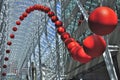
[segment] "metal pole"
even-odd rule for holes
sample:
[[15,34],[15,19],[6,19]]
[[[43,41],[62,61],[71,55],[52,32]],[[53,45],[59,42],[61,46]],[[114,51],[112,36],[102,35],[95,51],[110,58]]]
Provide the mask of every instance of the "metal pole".
[[58,36],[56,33],[56,55],[57,61],[56,59],[57,67],[57,72],[58,80],[60,80],[60,56],[59,47],[58,43],[59,45],[58,39],[59,41]]
[[39,51],[38,49],[39,53],[38,51],[39,55],[39,64],[40,76],[40,80],[42,80],[42,70],[41,57],[41,53],[40,44],[40,40],[39,29],[39,25],[38,27],[38,47]]
[[[118,79],[115,69],[112,58],[112,56],[108,48],[108,46],[106,48],[106,50],[103,55],[103,57],[105,61],[105,62],[108,72],[109,75],[111,80],[118,80]],[[105,37],[106,41],[107,45],[110,43],[108,41],[108,36]]]
[[[55,80],[60,80],[60,58],[59,45],[58,46],[59,42],[58,43],[59,39],[56,31],[56,59],[57,57],[56,63],[57,63],[56,67],[57,75],[57,79]],[[57,0],[55,0],[55,12],[57,16]]]
[[88,20],[88,15],[86,11],[80,1],[81,0],[75,0],[80,10],[84,17],[87,22]]

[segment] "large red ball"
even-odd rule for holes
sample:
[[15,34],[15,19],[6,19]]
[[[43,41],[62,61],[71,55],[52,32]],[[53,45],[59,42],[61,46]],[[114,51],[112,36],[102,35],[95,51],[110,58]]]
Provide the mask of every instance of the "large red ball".
[[52,22],[56,22],[58,19],[58,17],[56,16],[52,16],[51,18]]
[[6,51],[7,54],[11,52],[10,51],[8,48]]
[[57,32],[60,34],[64,33],[66,30],[63,26],[61,26],[57,28]]
[[10,38],[14,38],[16,36],[14,34],[10,34]]
[[59,21],[59,20],[55,22],[55,26],[58,27],[62,26],[63,25],[62,21]]
[[65,32],[61,34],[61,39],[64,41],[69,38],[70,38],[70,34],[67,32]]
[[11,46],[9,45],[12,45],[12,43],[13,42],[9,41],[8,40],[7,45]]
[[17,27],[13,27],[12,29],[13,31],[17,31]]
[[24,16],[20,16],[19,18],[21,21],[24,20]]
[[5,57],[4,60],[7,61],[10,59],[7,57]]
[[75,46],[73,47],[69,50],[70,54],[74,60],[78,61],[77,54],[78,49],[82,48],[81,47],[80,44],[79,46]]
[[2,76],[6,76],[6,73],[4,72],[3,71]]
[[73,38],[69,38],[64,41],[65,45],[67,45],[71,42],[75,41],[75,39]]
[[3,68],[7,68],[7,65],[5,64],[4,63]]
[[27,12],[23,12],[22,15],[23,17],[27,17],[28,13],[27,15]]
[[36,4],[33,6],[34,10],[40,10],[41,9],[41,5],[40,4]]
[[83,48],[79,48],[76,53],[76,57],[79,62],[82,63],[86,63],[92,60],[92,57],[87,54],[84,50]]
[[95,57],[100,57],[98,56],[102,55],[106,48],[106,43],[104,39],[103,40],[102,36],[97,35],[93,34],[95,35],[91,35],[84,39],[83,43],[83,47],[86,53],[94,58]]
[[55,15],[53,11],[49,11],[48,14],[49,17],[51,17]]
[[102,35],[106,35],[112,32],[115,28],[118,22],[117,15],[116,14],[111,8],[107,7],[99,7],[97,8],[93,11],[91,13],[88,19],[89,29],[90,27],[91,31],[95,33],[95,34]]
[[70,43],[66,45],[68,50],[72,49],[74,46],[79,46],[79,44],[75,41],[71,42]]
[[25,11],[25,12],[29,14],[31,11],[29,6]]
[[51,10],[50,9],[49,7],[45,7],[44,10],[45,13],[47,13]]
[[30,6],[29,9],[30,11],[34,11],[34,6]]
[[45,6],[41,6],[41,11],[45,12],[43,11],[45,11]]
[[18,19],[16,22],[16,25],[20,25],[21,23]]

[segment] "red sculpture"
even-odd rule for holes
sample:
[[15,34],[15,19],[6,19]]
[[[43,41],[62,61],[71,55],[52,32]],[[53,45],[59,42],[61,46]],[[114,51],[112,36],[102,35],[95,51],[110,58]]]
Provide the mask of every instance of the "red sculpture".
[[102,35],[106,35],[112,32],[115,28],[118,22],[117,15],[116,14],[111,8],[107,7],[99,7],[97,8],[91,12],[91,13],[88,19],[89,27],[93,33],[94,32],[95,34]]

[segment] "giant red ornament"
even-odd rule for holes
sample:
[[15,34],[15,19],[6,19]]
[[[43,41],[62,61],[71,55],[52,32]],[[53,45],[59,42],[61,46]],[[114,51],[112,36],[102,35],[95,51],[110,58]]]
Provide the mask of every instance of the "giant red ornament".
[[57,28],[57,32],[60,34],[64,33],[66,30],[63,26],[61,26]]
[[81,47],[80,44],[79,46],[75,46],[73,47],[69,50],[70,54],[74,60],[78,61],[77,57],[77,53],[78,49],[82,48]]
[[17,27],[13,27],[12,29],[13,31],[17,31]]
[[69,38],[70,38],[70,34],[67,32],[65,32],[61,34],[61,39],[64,41]]
[[4,60],[7,61],[10,59],[7,57],[5,57]]
[[10,34],[10,38],[14,38],[16,36],[14,34]]
[[8,41],[7,44],[8,45],[10,46],[12,43],[11,41]]
[[7,48],[6,53],[10,53],[10,50],[8,49]]
[[25,11],[25,12],[29,14],[31,11],[29,6]]
[[83,47],[86,53],[94,58],[95,57],[100,57],[98,56],[102,55],[106,48],[106,43],[104,39],[103,40],[102,36],[97,35],[93,34],[94,35],[91,35],[84,39],[83,43]]
[[45,13],[47,13],[51,10],[50,9],[49,7],[45,7],[44,10]]
[[20,25],[21,23],[18,19],[16,22],[16,25]]
[[56,16],[52,16],[51,18],[52,22],[56,22],[58,19],[58,17]]
[[51,17],[55,15],[53,11],[49,11],[48,14],[49,17]]
[[29,9],[30,11],[34,11],[34,7],[32,6],[30,6]]
[[62,26],[63,25],[62,21],[59,21],[59,20],[55,22],[55,26],[58,27]]
[[2,76],[6,76],[6,73],[4,72],[3,71]]
[[41,5],[40,4],[36,4],[33,6],[34,10],[41,10]]
[[5,64],[4,63],[3,68],[7,68],[7,65]]
[[28,14],[25,12],[23,12],[22,15],[23,17],[27,17]]
[[72,41],[74,42],[71,42],[66,45],[68,50],[72,49],[74,46],[79,46],[79,45],[76,41]]
[[67,45],[71,42],[75,41],[75,39],[73,38],[69,38],[64,41],[65,45]]
[[90,61],[91,59],[92,61],[92,57],[87,54],[82,47],[78,49],[76,53],[76,57],[79,62],[82,63],[86,63]]
[[21,21],[25,19],[23,18],[25,17],[21,16],[19,18]]
[[116,14],[111,8],[107,7],[99,7],[97,8],[93,11],[91,13],[88,19],[89,29],[90,27],[91,31],[95,33],[95,34],[102,35],[106,35],[112,32],[115,28],[118,22],[117,15]]
[[45,11],[45,6],[41,6],[41,11],[45,12],[43,11]]
[[45,11],[44,10],[45,7],[41,5],[39,5],[38,8],[39,12],[41,9],[41,11]]

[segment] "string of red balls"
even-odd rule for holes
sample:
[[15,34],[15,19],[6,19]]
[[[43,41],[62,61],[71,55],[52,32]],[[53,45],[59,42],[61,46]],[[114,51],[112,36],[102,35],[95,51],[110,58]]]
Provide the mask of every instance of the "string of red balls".
[[[62,21],[60,21],[53,11],[50,10],[50,8],[39,4],[35,4],[35,5],[28,7],[22,14],[19,18],[20,19],[16,21],[16,25],[18,26],[21,25],[21,21],[23,21],[28,15],[29,14],[35,10],[41,11],[46,13],[46,15],[47,13],[49,17],[53,23],[55,23],[56,28],[57,32],[61,37],[61,38],[65,44],[65,45],[70,53],[70,54],[74,60],[78,61],[82,63],[86,63],[93,59],[93,58],[98,57],[105,51],[106,45],[105,40],[101,37],[103,36],[101,36],[94,34],[87,37],[83,42],[83,46],[80,45],[75,39],[71,37],[69,33],[67,32],[66,31],[65,27],[63,25]],[[14,37],[16,36],[12,33],[8,36],[12,39],[16,38]],[[12,26],[12,29],[15,33],[18,29],[15,25],[13,28]],[[7,41],[7,45],[10,46],[12,45],[12,42],[11,41]],[[8,54],[12,51],[9,49],[8,49],[6,50],[6,54]],[[10,59],[8,57],[4,57],[4,60],[7,61]],[[6,76],[6,72],[2,72],[2,76]],[[7,65],[5,64],[3,64],[3,68],[7,68]]]

